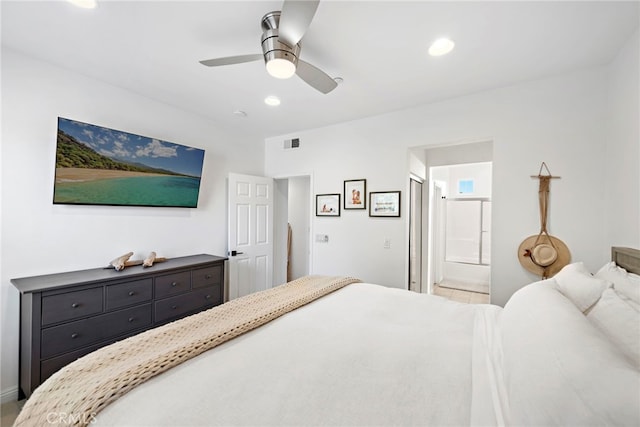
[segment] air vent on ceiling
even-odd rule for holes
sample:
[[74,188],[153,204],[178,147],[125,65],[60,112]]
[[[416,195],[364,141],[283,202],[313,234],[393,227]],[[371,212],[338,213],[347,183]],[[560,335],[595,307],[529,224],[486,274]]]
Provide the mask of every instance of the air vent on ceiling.
[[288,139],[284,141],[284,149],[291,149],[298,148],[300,147],[300,143],[299,138],[294,138],[292,139]]

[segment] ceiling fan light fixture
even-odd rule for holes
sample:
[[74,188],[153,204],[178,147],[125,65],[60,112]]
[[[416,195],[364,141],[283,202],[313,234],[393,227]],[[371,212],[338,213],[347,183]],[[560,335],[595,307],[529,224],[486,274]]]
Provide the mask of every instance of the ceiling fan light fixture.
[[430,47],[428,51],[431,56],[441,56],[446,54],[452,51],[455,45],[453,41],[447,38],[440,38],[433,42]]
[[266,64],[266,68],[268,73],[272,76],[276,78],[283,79],[287,79],[291,77],[295,74],[296,70],[295,64],[290,61],[286,59],[280,58],[274,58],[269,60]]

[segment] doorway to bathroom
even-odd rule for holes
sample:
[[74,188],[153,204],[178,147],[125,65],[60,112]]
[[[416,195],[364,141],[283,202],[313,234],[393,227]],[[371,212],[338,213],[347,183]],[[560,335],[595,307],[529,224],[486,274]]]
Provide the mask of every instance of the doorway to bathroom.
[[433,293],[442,293],[451,290],[490,295],[491,269],[491,214],[492,162],[469,163],[429,167],[429,180],[431,187],[430,213],[431,281]]

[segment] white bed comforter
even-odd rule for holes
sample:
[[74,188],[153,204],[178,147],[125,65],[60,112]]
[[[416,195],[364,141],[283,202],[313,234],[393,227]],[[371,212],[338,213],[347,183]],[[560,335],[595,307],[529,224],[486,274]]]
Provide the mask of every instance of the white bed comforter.
[[557,290],[553,279],[524,286],[503,308],[487,305],[467,305],[436,297],[368,284],[352,284],[205,353],[142,384],[100,412],[94,425],[105,426],[247,426],[286,426],[319,425],[356,426],[533,425],[537,426],[640,425],[640,374],[636,367]]
[[[485,422],[495,423],[490,371],[485,370],[486,357],[484,331],[491,331],[500,308],[487,305],[469,305],[370,284],[357,284],[348,286],[203,354],[141,385],[100,412],[94,425],[107,426],[139,425],[160,426],[195,425],[274,425],[469,425],[474,416]],[[474,406],[474,393],[479,395]]]

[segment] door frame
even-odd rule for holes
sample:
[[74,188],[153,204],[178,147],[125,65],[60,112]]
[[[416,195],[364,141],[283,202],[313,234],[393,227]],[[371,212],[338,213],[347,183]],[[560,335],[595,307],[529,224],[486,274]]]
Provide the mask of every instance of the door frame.
[[443,196],[445,188],[440,181],[433,180],[430,175],[429,182],[429,218],[427,227],[429,252],[428,263],[428,278],[427,282],[428,288],[428,293],[433,293],[433,286],[439,279],[442,275],[442,263],[444,259],[444,254],[443,235],[442,231],[444,218],[443,217]]
[[[407,286],[410,291],[421,293],[424,285],[423,281],[424,277],[423,272],[424,265],[422,253],[423,253],[423,237],[424,233],[423,228],[424,223],[423,218],[424,198],[424,180],[414,174],[410,174],[409,181],[409,217],[408,224],[409,228],[408,239],[409,248],[408,265],[408,277]],[[417,276],[418,281],[417,285],[412,287],[412,257],[411,252],[413,246],[418,252],[415,262],[419,267],[419,272]],[[419,227],[416,233],[413,232],[413,225],[415,222],[419,223]],[[419,200],[417,204],[414,204],[414,195],[419,192]],[[414,191],[414,183],[419,186]],[[415,237],[418,242],[412,242]]]

